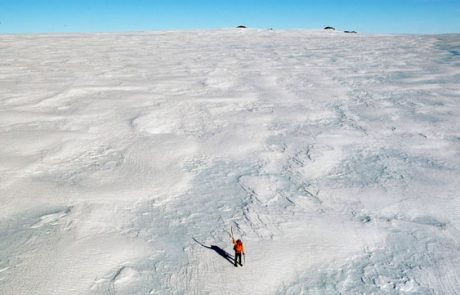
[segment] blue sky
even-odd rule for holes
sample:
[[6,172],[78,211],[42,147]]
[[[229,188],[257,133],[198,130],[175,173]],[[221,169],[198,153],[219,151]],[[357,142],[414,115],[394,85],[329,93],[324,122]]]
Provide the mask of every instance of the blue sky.
[[55,32],[135,31],[175,29],[216,28],[228,28],[243,24],[250,27],[265,28],[321,28],[325,26],[332,26],[344,30],[356,30],[362,32],[413,33],[443,33],[460,32],[460,0],[319,0],[252,0],[240,1],[212,0],[72,0],[0,0],[0,33]]

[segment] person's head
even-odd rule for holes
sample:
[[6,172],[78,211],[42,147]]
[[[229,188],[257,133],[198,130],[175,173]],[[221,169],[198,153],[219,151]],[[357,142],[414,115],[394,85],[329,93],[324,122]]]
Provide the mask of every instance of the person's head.
[[237,241],[237,244],[242,244],[242,242],[239,238]]

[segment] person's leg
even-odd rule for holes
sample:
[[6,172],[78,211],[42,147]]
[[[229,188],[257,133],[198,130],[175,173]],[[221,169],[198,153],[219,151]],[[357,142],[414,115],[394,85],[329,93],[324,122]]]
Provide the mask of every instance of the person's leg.
[[242,253],[239,253],[239,263],[242,267]]
[[237,260],[238,254],[239,253],[235,252],[234,265],[236,268],[237,264]]

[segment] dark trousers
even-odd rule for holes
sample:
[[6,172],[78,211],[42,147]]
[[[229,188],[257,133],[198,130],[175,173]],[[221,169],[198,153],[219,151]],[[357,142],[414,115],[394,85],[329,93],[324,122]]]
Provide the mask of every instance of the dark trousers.
[[237,260],[241,266],[242,264],[242,253],[239,253],[235,252],[235,256],[234,265],[237,266]]

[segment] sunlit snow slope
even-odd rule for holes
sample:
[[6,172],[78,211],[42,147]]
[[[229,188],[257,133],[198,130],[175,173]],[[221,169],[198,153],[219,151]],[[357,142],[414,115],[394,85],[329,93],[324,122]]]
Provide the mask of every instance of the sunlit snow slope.
[[[340,32],[244,30],[231,30],[116,34],[0,35],[0,295],[51,294],[265,294],[460,294],[460,35],[418,36],[349,35]],[[231,228],[246,244],[246,264],[236,269],[225,257],[225,251],[233,256],[229,232]]]

